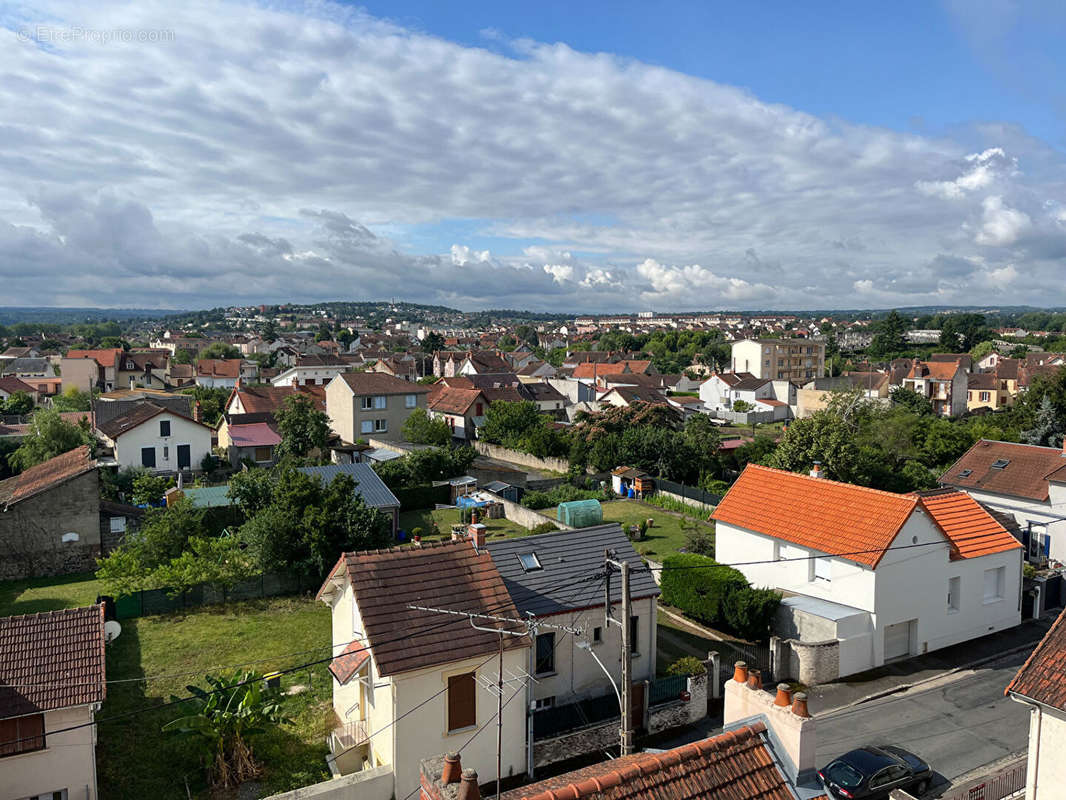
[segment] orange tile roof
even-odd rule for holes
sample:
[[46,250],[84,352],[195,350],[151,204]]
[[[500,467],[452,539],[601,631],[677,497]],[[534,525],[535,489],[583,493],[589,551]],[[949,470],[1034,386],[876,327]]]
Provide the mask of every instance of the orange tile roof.
[[1066,710],[1066,611],[1063,611],[1007,687],[1005,693],[1015,693],[1053,708]]
[[236,359],[202,359],[197,362],[197,375],[204,377],[233,378],[239,378],[242,360],[238,358]]
[[111,348],[107,349],[83,350],[72,349],[67,352],[65,358],[93,359],[102,367],[114,367],[124,351],[120,348]]
[[957,361],[948,362],[932,361],[926,361],[924,362],[915,362],[906,376],[909,379],[916,379],[927,378],[935,380],[951,380],[960,368],[960,366]]
[[340,684],[345,685],[370,657],[370,649],[363,643],[354,641],[349,643],[343,651],[332,659],[328,668]]
[[586,797],[601,800],[658,800],[662,798],[714,798],[722,800],[792,800],[795,796],[772,753],[764,723],[759,722],[664,752],[637,754],[591,766],[513,790],[504,795],[505,800],[581,800]]
[[28,469],[18,475],[0,482],[0,510],[15,503],[24,500],[72,478],[76,477],[95,469],[96,464],[91,455],[89,446],[83,445]]
[[921,505],[927,510],[934,522],[950,541],[952,546],[951,559],[955,560],[983,556],[1021,548],[1022,544],[1016,539],[974,499],[964,492],[948,489],[921,494]]
[[825,553],[851,553],[846,559],[875,568],[898,532],[917,506],[919,499],[913,495],[902,495],[760,466],[749,464],[711,515],[716,520]]

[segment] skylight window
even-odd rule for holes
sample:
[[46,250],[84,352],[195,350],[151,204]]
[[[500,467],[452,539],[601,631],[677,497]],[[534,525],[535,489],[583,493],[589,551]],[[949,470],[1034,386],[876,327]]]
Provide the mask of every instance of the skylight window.
[[1005,468],[1009,463],[1009,459],[998,459],[992,463],[991,468],[1001,470]]
[[518,554],[518,558],[523,569],[527,572],[541,570],[542,566],[538,558],[534,552]]
[[966,478],[972,474],[972,469],[965,469],[959,472],[958,477],[962,478]]

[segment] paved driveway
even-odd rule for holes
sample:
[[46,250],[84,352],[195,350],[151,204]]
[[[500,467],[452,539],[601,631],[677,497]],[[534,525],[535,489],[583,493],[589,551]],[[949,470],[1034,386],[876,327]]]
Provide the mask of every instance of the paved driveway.
[[911,750],[923,757],[943,776],[951,781],[974,769],[1027,749],[1029,712],[1003,695],[1004,688],[1028,655],[1020,652],[968,674],[952,676],[942,685],[908,694],[888,697],[818,717],[818,765],[856,746],[866,743],[893,743]]

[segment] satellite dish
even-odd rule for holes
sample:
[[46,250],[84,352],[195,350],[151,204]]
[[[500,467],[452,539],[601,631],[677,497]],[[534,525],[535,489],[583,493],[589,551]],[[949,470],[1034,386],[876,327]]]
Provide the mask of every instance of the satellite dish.
[[105,640],[108,644],[118,638],[122,630],[121,625],[117,620],[109,620],[104,623],[104,630]]

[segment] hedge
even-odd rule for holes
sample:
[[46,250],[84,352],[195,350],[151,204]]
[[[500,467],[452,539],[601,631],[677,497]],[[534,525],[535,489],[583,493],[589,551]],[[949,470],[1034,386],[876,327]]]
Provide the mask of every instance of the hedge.
[[694,554],[673,554],[664,559],[661,584],[662,602],[680,609],[692,618],[711,625],[719,625],[726,620],[723,602],[729,594],[749,588],[748,582],[742,573],[731,567],[720,565],[712,558]]
[[446,505],[451,503],[450,485],[446,484],[438,486],[419,486],[390,489],[400,502],[401,510],[433,509],[436,504]]

